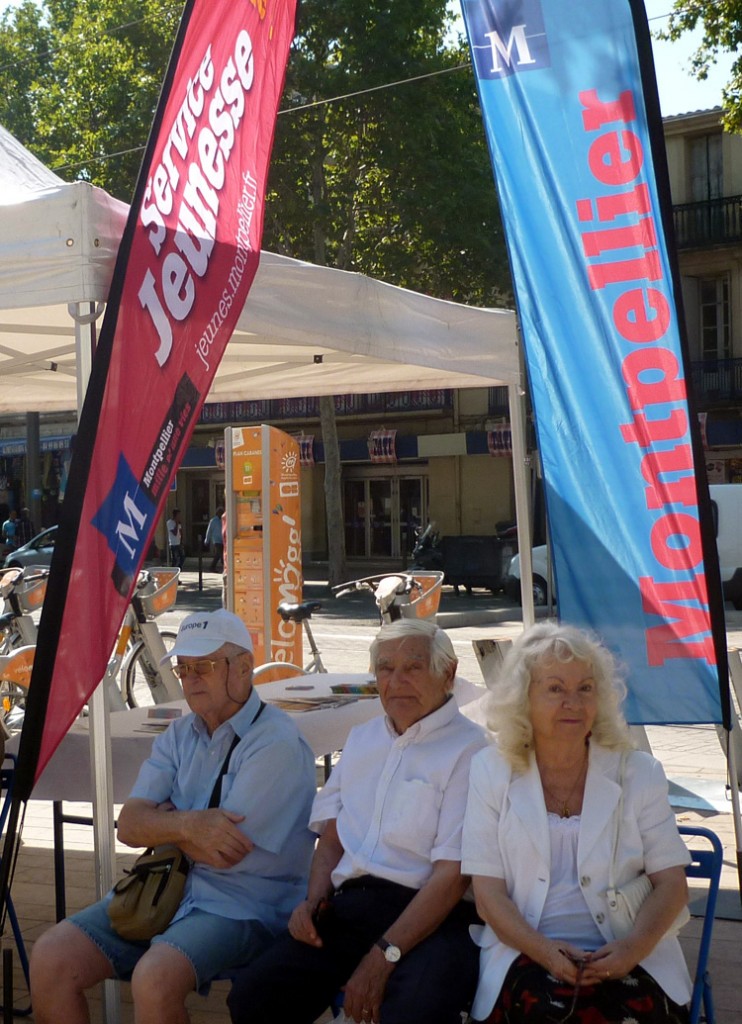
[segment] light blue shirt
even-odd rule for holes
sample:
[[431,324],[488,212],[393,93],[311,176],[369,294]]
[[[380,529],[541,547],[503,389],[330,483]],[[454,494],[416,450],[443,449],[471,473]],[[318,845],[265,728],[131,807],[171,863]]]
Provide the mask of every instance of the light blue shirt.
[[217,776],[236,734],[242,737],[232,753],[222,784],[221,807],[246,816],[240,827],[256,846],[234,867],[222,870],[203,864],[194,864],[188,876],[184,898],[174,920],[197,908],[232,919],[258,919],[275,933],[284,928],[294,907],[303,899],[315,840],[307,825],[315,787],[315,767],[313,754],[289,716],[268,704],[256,720],[261,700],[254,689],[245,705],[210,736],[202,720],[193,713],[176,720],[154,742],[151,755],[141,768],[130,796],[160,803],[169,799],[178,810],[207,809]]
[[223,539],[221,517],[215,515],[209,522],[207,528],[204,540],[204,544],[221,544]]

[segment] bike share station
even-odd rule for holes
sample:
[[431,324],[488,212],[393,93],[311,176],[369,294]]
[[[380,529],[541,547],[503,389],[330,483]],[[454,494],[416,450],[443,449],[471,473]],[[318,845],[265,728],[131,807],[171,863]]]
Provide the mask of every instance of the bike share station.
[[[325,773],[329,772],[331,755],[342,749],[351,727],[381,713],[375,679],[371,673],[327,673],[309,626],[312,613],[322,606],[316,601],[302,602],[300,454],[298,441],[276,428],[264,425],[253,428],[226,428],[225,433],[227,540],[225,551],[227,607],[241,617],[251,632],[255,650],[255,683],[260,686],[261,696],[293,715],[316,756],[325,758]],[[443,572],[425,570],[391,575],[385,573],[333,587],[335,595],[366,588],[373,593],[382,623],[399,618],[433,618],[438,608]],[[479,697],[481,690],[459,678],[455,696],[461,705]],[[303,631],[307,633],[311,659],[306,664],[303,655]]]
[[275,427],[264,425],[253,428],[225,428],[225,455],[227,542],[225,552],[227,607],[244,621],[252,636],[256,667],[268,662],[302,664],[302,631],[300,622],[284,621],[276,609],[281,602],[300,603],[302,598],[300,467],[299,443],[293,438]]
[[[319,602],[302,602],[302,574],[300,456],[298,441],[276,428],[265,425],[253,428],[226,428],[225,433],[225,457],[227,540],[225,551],[227,607],[245,621],[254,642],[255,681],[260,687],[262,697],[298,718],[298,724],[317,758],[341,749],[351,727],[379,713],[379,703],[371,675],[327,674],[315,648],[308,621]],[[305,624],[314,657],[305,668],[303,657],[303,628]]]

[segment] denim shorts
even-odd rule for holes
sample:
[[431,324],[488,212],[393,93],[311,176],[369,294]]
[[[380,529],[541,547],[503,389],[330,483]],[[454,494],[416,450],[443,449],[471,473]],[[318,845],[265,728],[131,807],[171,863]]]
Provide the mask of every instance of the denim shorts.
[[165,932],[156,936],[149,942],[134,942],[123,939],[113,930],[107,912],[110,895],[102,900],[69,917],[68,921],[81,930],[111,963],[115,976],[122,980],[129,980],[138,962],[152,944],[164,943],[180,952],[191,964],[196,980],[196,990],[203,994],[207,994],[210,981],[217,975],[232,968],[246,964],[265,950],[272,941],[271,932],[257,920],[233,920],[195,908],[171,924]]

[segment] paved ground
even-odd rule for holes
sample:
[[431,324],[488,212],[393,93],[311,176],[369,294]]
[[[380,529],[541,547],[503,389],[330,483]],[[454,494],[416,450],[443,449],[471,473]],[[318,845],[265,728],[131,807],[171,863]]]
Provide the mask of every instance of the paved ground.
[[[725,762],[714,727],[698,726],[687,728],[649,728],[648,735],[653,752],[663,763],[683,806],[677,811],[680,823],[707,825],[720,835],[725,849],[723,888],[711,955],[718,1024],[742,1024],[742,976],[739,969],[742,920],[732,813],[725,791]],[[357,594],[335,601],[319,579],[306,583],[304,597],[323,600],[323,607],[313,620],[315,635],[328,671],[365,672],[368,646],[378,627],[372,596]],[[53,922],[53,905],[51,804],[31,800],[12,894],[28,947]],[[460,661],[460,674],[474,682],[482,679],[472,640],[515,636],[522,629],[517,610],[484,591],[459,597],[445,590],[441,607],[441,624],[449,630]],[[84,826],[65,827],[68,911],[84,905],[94,899],[92,830]],[[162,617],[162,626],[176,626],[184,614],[194,609],[220,606],[220,577],[206,573],[200,590],[198,573],[185,573],[175,609]],[[228,1024],[224,1003],[227,983],[218,983],[207,1000],[193,995],[189,1007],[193,1024]],[[696,916],[683,932],[682,944],[692,965],[702,924]],[[729,643],[742,645],[742,613],[728,612]],[[28,1004],[16,957],[16,1006]],[[133,1021],[127,985],[122,988],[122,1023]],[[92,1001],[92,1021],[96,1024],[104,1020],[99,996]],[[117,847],[120,870],[132,860],[132,854],[123,847]],[[89,805],[66,805],[66,810],[89,815]]]

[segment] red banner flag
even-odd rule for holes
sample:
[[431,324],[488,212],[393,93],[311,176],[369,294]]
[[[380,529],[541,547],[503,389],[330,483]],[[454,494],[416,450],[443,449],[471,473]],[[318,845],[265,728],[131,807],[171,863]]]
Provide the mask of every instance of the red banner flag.
[[104,675],[116,635],[169,488],[257,270],[262,232],[265,184],[289,46],[293,37],[296,0],[191,0],[186,6],[120,250],[81,418],[42,619],[21,744],[16,793],[25,800],[63,736]]

